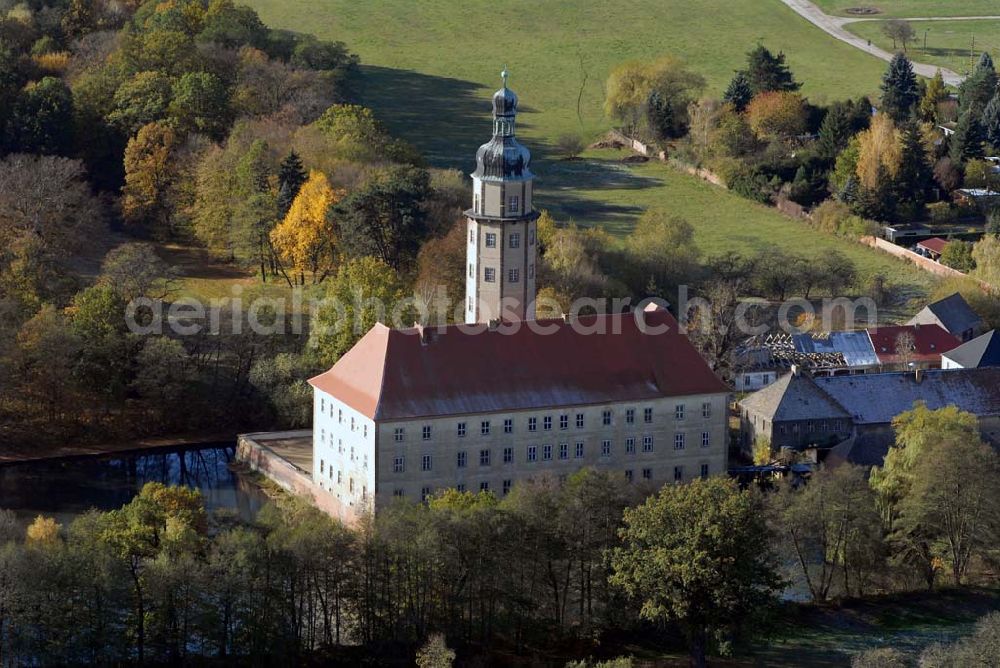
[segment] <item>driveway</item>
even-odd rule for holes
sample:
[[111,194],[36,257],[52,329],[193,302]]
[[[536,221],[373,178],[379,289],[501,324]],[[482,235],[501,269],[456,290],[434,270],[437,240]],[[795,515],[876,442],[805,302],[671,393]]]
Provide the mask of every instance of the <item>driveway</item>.
[[[791,9],[833,37],[886,61],[890,61],[894,54],[871,44],[867,40],[850,33],[844,26],[852,22],[882,20],[870,17],[840,17],[827,15],[810,0],[781,0]],[[913,68],[916,73],[927,78],[933,77],[937,71],[941,71],[945,83],[956,87],[965,77],[949,69],[928,64],[913,62]],[[969,17],[928,17],[903,19],[910,22],[921,21],[989,20],[1000,19],[1000,16],[973,16]]]

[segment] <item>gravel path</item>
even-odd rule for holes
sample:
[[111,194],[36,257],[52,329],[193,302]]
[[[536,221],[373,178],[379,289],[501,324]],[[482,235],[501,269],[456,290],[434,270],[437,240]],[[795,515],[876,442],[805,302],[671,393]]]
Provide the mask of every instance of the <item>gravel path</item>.
[[[844,26],[853,22],[881,20],[873,17],[839,17],[827,15],[810,0],[781,0],[791,9],[833,37],[886,61],[890,61],[894,54],[871,44],[869,41],[851,33]],[[965,77],[949,69],[928,64],[913,62],[913,69],[918,74],[931,79],[939,69],[946,84],[956,86],[963,81]],[[967,20],[998,20],[1000,16],[972,16],[968,17],[928,17],[904,19],[908,21],[944,21]]]

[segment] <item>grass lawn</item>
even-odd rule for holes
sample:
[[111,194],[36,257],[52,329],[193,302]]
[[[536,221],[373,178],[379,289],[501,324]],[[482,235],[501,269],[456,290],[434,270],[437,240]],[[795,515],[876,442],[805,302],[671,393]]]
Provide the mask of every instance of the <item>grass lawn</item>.
[[872,7],[880,10],[880,16],[899,17],[967,16],[999,15],[1000,9],[995,0],[812,0],[827,13],[833,15],[852,16],[846,10],[850,8],[863,7]]
[[794,74],[805,84],[802,91],[817,101],[876,92],[885,63],[831,38],[776,0],[616,0],[563,0],[537,1],[441,0],[388,0],[375,4],[344,0],[247,0],[269,25],[341,40],[360,56],[368,78],[364,99],[396,133],[415,143],[435,165],[467,168],[476,149],[489,133],[489,95],[500,85],[499,73],[506,62],[511,72],[511,86],[523,100],[520,131],[539,158],[560,133],[579,132],[590,138],[608,127],[602,111],[605,81],[612,67],[631,59],[649,59],[666,53],[681,56],[708,80],[708,92],[719,96],[735,70],[744,65],[745,55],[760,39],[774,51],[785,51]]
[[884,273],[893,283],[910,286],[911,296],[918,297],[934,283],[933,277],[910,264],[856,243],[819,232],[781,214],[772,208],[757,204],[658,162],[625,164],[620,159],[630,154],[625,151],[602,150],[587,152],[582,160],[550,162],[538,179],[536,200],[539,208],[547,208],[558,221],[574,221],[582,225],[599,225],[616,235],[628,234],[641,211],[653,207],[662,208],[689,221],[695,227],[697,243],[706,256],[733,250],[749,253],[775,247],[809,256],[838,249],[855,262],[862,276]]
[[[989,52],[996,62],[1000,57],[1000,21],[935,21],[931,22],[916,22],[912,24],[917,34],[917,40],[908,47],[908,56],[915,61],[947,67],[959,73],[967,73],[974,66],[982,52]],[[847,26],[848,30],[888,50],[892,51],[892,41],[883,35],[881,22],[857,22]],[[923,47],[924,30],[927,30],[927,49]],[[1000,2],[993,13],[1000,16]],[[975,46],[973,51],[973,37]]]

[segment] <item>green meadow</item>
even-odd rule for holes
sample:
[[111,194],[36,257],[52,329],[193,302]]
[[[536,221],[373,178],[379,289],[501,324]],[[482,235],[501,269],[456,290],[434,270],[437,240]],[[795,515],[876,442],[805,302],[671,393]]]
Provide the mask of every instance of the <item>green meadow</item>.
[[[963,21],[942,21],[912,22],[918,38],[907,47],[908,56],[915,61],[946,67],[961,74],[967,73],[973,68],[981,53],[987,52],[1000,63],[1000,20],[977,20]],[[892,51],[892,41],[882,33],[882,22],[866,22],[848,24],[847,29],[883,48]],[[993,13],[1000,14],[1000,2]],[[924,48],[925,30],[927,40]]]
[[390,0],[375,5],[341,0],[249,0],[268,24],[343,41],[361,57],[365,72],[363,99],[396,134],[416,144],[433,165],[471,171],[476,148],[490,136],[489,97],[500,84],[499,72],[506,63],[511,73],[510,86],[520,95],[519,136],[534,154],[537,180],[536,202],[560,220],[604,227],[617,236],[626,235],[645,208],[661,207],[692,222],[705,255],[732,250],[747,252],[776,246],[809,255],[837,248],[856,261],[862,274],[884,273],[920,292],[932,281],[925,274],[890,257],[845,240],[823,235],[798,222],[661,164],[626,165],[615,151],[591,151],[582,160],[560,161],[550,155],[553,143],[561,133],[578,133],[589,141],[601,135],[611,124],[603,113],[604,84],[610,70],[620,62],[669,54],[681,56],[708,80],[708,93],[719,95],[735,70],[744,64],[746,52],[761,40],[772,50],[784,52],[806,95],[818,101],[875,93],[886,64],[827,36],[776,0],[702,0],[694,3],[677,0],[552,0],[544,3],[515,0],[499,3],[482,0],[422,0],[418,3]]
[[828,14],[850,16],[849,8],[870,7],[878,9],[880,17],[926,17],[949,16],[983,16],[1000,14],[1000,8],[995,0],[812,0]]

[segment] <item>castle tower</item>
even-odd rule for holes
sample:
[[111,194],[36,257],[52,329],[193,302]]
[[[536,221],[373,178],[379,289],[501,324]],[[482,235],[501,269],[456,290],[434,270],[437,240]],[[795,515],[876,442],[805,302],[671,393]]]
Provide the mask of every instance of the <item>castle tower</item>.
[[502,72],[503,86],[492,98],[494,126],[492,139],[477,150],[477,168],[473,174],[473,207],[466,211],[468,222],[466,324],[482,323],[501,318],[505,320],[531,320],[535,318],[536,222],[538,214],[532,207],[532,173],[529,168],[530,152],[515,139],[515,120],[518,98],[507,86],[507,69]]

